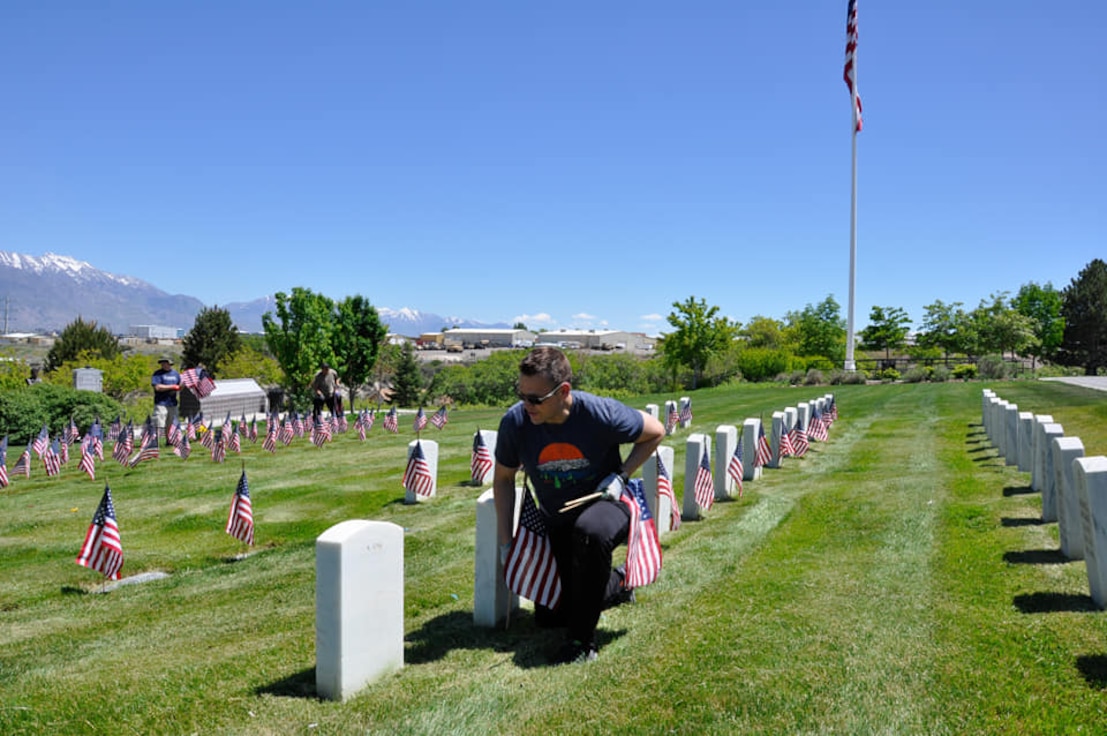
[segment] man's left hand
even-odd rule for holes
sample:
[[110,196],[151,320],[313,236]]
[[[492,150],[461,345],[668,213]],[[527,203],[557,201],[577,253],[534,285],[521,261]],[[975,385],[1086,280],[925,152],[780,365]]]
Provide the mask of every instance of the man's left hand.
[[625,488],[625,482],[622,476],[617,473],[612,473],[603,479],[597,488],[597,492],[602,493],[602,499],[612,501],[618,501],[621,497]]

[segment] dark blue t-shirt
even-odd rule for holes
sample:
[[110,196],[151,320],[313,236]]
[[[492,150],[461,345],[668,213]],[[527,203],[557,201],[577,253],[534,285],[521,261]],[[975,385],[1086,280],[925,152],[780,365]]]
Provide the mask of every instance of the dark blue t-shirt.
[[570,416],[561,424],[533,424],[520,402],[511,407],[501,419],[496,444],[496,461],[508,467],[523,467],[535,490],[539,503],[548,514],[555,515],[566,501],[593,492],[604,477],[619,470],[622,463],[620,445],[634,442],[642,433],[644,425],[642,414],[619,401],[573,390]]
[[[156,387],[158,385],[176,385],[180,384],[181,378],[180,374],[174,369],[163,370],[159,369],[152,374],[151,384]],[[178,403],[176,391],[166,392],[158,392],[155,388],[154,405],[176,406]]]

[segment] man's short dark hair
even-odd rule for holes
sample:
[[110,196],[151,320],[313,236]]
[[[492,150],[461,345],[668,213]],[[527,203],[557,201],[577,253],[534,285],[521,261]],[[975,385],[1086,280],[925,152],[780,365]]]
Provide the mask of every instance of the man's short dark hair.
[[572,370],[568,359],[562,351],[555,347],[543,346],[532,349],[521,361],[519,368],[521,374],[529,377],[540,376],[547,378],[554,386],[566,382],[571,382],[572,376]]

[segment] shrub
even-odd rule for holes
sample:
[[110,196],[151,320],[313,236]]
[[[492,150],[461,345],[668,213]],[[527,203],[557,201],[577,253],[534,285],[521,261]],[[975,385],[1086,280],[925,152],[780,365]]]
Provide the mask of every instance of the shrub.
[[885,368],[879,375],[882,382],[894,382],[900,379],[901,375],[899,371],[894,368]]
[[967,381],[976,378],[978,373],[976,364],[962,364],[955,367],[952,371],[952,377],[956,379]]
[[983,379],[1000,380],[1008,378],[1010,374],[1010,368],[1001,356],[993,354],[980,357],[977,362],[979,374]]
[[932,369],[930,380],[933,382],[945,382],[949,380],[951,376],[951,372],[949,368],[945,366],[937,366]]
[[804,368],[808,370],[814,370],[828,372],[835,369],[835,364],[827,358],[822,356],[810,356],[804,359]]
[[41,383],[0,394],[0,436],[9,435],[12,446],[25,443],[38,433],[45,423],[52,434],[56,434],[73,419],[83,433],[98,416],[104,423],[125,412],[124,407],[110,397],[90,391],[81,391],[63,386]]
[[867,380],[867,374],[864,370],[858,369],[854,371],[846,371],[842,369],[836,369],[829,374],[828,381],[831,385],[859,385],[864,384]]
[[902,379],[906,383],[917,383],[926,381],[929,377],[930,371],[926,368],[918,366],[914,366],[905,372]]
[[809,386],[818,385],[823,382],[823,373],[819,370],[815,368],[810,368],[804,376],[803,384]]
[[767,381],[789,370],[792,356],[787,351],[775,350],[764,348],[747,348],[741,350],[737,358],[737,369],[746,380],[753,382]]

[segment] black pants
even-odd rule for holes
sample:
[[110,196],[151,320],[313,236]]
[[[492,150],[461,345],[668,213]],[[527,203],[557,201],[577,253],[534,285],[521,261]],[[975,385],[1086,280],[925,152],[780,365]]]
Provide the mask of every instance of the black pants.
[[328,397],[315,396],[313,400],[313,418],[318,419],[321,415],[323,407],[326,406],[333,416],[335,413],[335,395]]
[[611,606],[622,589],[622,577],[612,569],[613,549],[627,540],[630,520],[628,509],[620,502],[599,501],[591,504],[573,519],[560,526],[548,526],[548,535],[552,550],[557,562],[562,588],[562,598],[559,608],[564,614],[570,637],[583,642],[593,642],[596,628],[601,611]]

